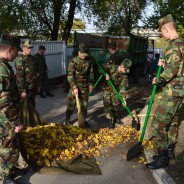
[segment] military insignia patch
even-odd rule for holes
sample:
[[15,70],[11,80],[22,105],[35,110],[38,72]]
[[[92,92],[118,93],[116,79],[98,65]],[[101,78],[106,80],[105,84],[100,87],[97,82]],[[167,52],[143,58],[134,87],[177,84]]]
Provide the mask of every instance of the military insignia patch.
[[172,49],[171,49],[167,51],[167,54],[172,54]]

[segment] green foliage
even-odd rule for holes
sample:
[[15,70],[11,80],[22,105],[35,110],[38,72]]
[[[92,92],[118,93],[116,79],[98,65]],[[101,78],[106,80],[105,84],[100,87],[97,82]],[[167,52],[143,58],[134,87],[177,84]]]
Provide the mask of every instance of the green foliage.
[[94,0],[88,0],[86,6],[88,11],[85,12],[88,18],[91,18],[91,15],[95,16],[94,17],[94,24],[99,30],[103,31],[107,31],[106,34],[117,35],[129,35],[131,30],[138,22],[138,21],[141,17],[141,13],[144,8],[145,8],[146,4],[146,0]]
[[23,8],[21,4],[17,1],[12,0],[8,0],[4,1],[0,0],[0,32],[14,32],[18,34],[22,28],[22,23],[21,25],[23,14]]
[[[74,11],[76,7],[79,12],[80,8],[79,7],[81,4],[79,0],[77,2],[77,6],[73,2],[75,1],[69,0],[5,0],[7,1],[0,0],[0,32],[4,31],[16,34],[22,34],[26,37],[30,38],[34,40],[53,40],[62,39],[63,29],[69,29],[65,26],[69,17],[68,16],[68,11],[70,6],[73,5]],[[74,24],[72,29],[84,29],[85,27],[84,23],[79,20],[74,20]],[[70,22],[73,21],[73,17],[70,16]]]
[[72,28],[72,30],[84,30],[85,28],[85,23],[78,19],[74,20]]
[[156,1],[155,5],[154,6],[154,16],[149,17],[145,19],[144,24],[145,22],[145,27],[149,28],[153,28],[154,29],[158,28],[158,20],[162,17],[168,14],[172,14],[173,17],[176,23],[176,26],[177,30],[180,34],[180,35],[184,36],[184,26],[183,28],[184,22],[184,15],[180,12],[184,12],[184,4],[183,0],[161,0],[163,1],[159,0],[161,1]]

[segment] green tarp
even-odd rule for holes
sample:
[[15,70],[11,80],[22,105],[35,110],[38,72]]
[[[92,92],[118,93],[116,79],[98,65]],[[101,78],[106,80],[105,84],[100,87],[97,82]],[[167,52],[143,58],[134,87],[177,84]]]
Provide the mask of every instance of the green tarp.
[[[63,173],[63,169],[70,172],[77,174],[99,175],[101,175],[102,174],[100,169],[96,162],[96,159],[93,157],[88,157],[85,155],[81,155],[81,154],[69,160],[64,162],[64,161],[53,160],[52,164],[51,162],[51,167],[46,167],[42,168],[38,166],[36,160],[32,160],[27,153],[26,149],[24,146],[22,138],[21,133],[18,133],[17,136],[20,152],[23,158],[28,165],[33,171],[38,172],[41,174],[61,174]],[[29,126],[33,127],[37,125],[42,125],[47,124],[46,120],[39,114],[31,104],[27,98],[25,98],[21,104],[20,109],[19,117],[19,121],[27,127]],[[90,147],[90,142],[89,145]]]

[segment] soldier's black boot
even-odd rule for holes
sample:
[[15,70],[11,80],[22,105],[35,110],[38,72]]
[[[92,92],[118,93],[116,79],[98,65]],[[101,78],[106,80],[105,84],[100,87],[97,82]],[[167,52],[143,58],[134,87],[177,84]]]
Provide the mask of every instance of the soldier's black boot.
[[19,184],[19,183],[15,181],[8,175],[6,176],[4,176],[3,184]]
[[45,94],[47,95],[45,96],[54,97],[54,94],[53,94],[49,92]]
[[[175,160],[175,144],[172,144],[171,146],[170,144],[167,150],[167,152],[169,160]],[[153,158],[155,161],[158,157],[158,155],[154,155]]]
[[169,145],[167,152],[168,152],[168,156],[170,160],[175,160],[175,144],[171,144],[173,145]]
[[65,125],[70,125],[70,113],[67,109],[66,114]]
[[155,160],[158,159],[158,158],[160,154],[160,152],[157,153],[159,154],[157,154],[152,157],[154,161]]
[[42,98],[46,98],[46,95],[45,97],[44,92],[42,88],[40,92],[40,97]]
[[87,110],[85,110],[84,114],[85,120],[85,124],[84,124],[86,128],[90,128],[91,126],[87,121],[86,119],[87,115]]
[[122,124],[121,120],[116,116],[114,116],[114,124],[118,123],[116,124]]
[[85,119],[85,127],[90,128],[91,126]]
[[111,129],[115,128],[114,122],[113,119],[109,119],[109,128]]
[[17,168],[15,165],[11,172],[10,176],[12,177],[10,178],[16,178],[16,177],[25,175],[27,172],[27,168],[22,168],[24,169]]
[[165,151],[160,151],[158,156],[155,161],[152,162],[145,165],[148,169],[150,169],[154,170],[166,167],[169,165],[169,159],[168,155],[167,150],[163,150]]

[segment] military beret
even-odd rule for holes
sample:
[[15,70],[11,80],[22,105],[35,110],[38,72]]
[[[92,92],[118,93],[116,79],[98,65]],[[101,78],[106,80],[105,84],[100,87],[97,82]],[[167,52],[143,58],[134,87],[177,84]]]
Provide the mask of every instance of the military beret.
[[120,64],[123,65],[125,67],[126,71],[126,73],[129,73],[130,71],[130,69],[132,65],[132,61],[128,59],[124,59],[126,60],[122,60],[124,61]]
[[16,48],[20,51],[21,50],[20,46],[20,42],[21,42],[19,38],[16,37],[6,33],[3,33],[1,34],[0,43],[13,46],[18,47]]
[[124,61],[120,64],[124,65],[127,69],[130,69],[132,65],[132,61],[128,59],[127,59],[123,60]]
[[162,26],[168,23],[173,22],[174,24],[174,22],[173,18],[171,14],[169,14],[165,16],[158,20],[160,21],[158,21],[159,27],[159,31],[161,31]]
[[112,42],[108,44],[108,48],[115,50],[116,50],[116,43],[114,42]]
[[45,46],[41,45],[39,46],[39,50],[46,50]]
[[21,47],[33,48],[33,46],[31,42],[31,40],[27,39],[26,40],[22,40],[21,45]]
[[88,51],[88,49],[86,45],[84,44],[80,44],[79,47],[79,51],[82,53],[87,53]]

